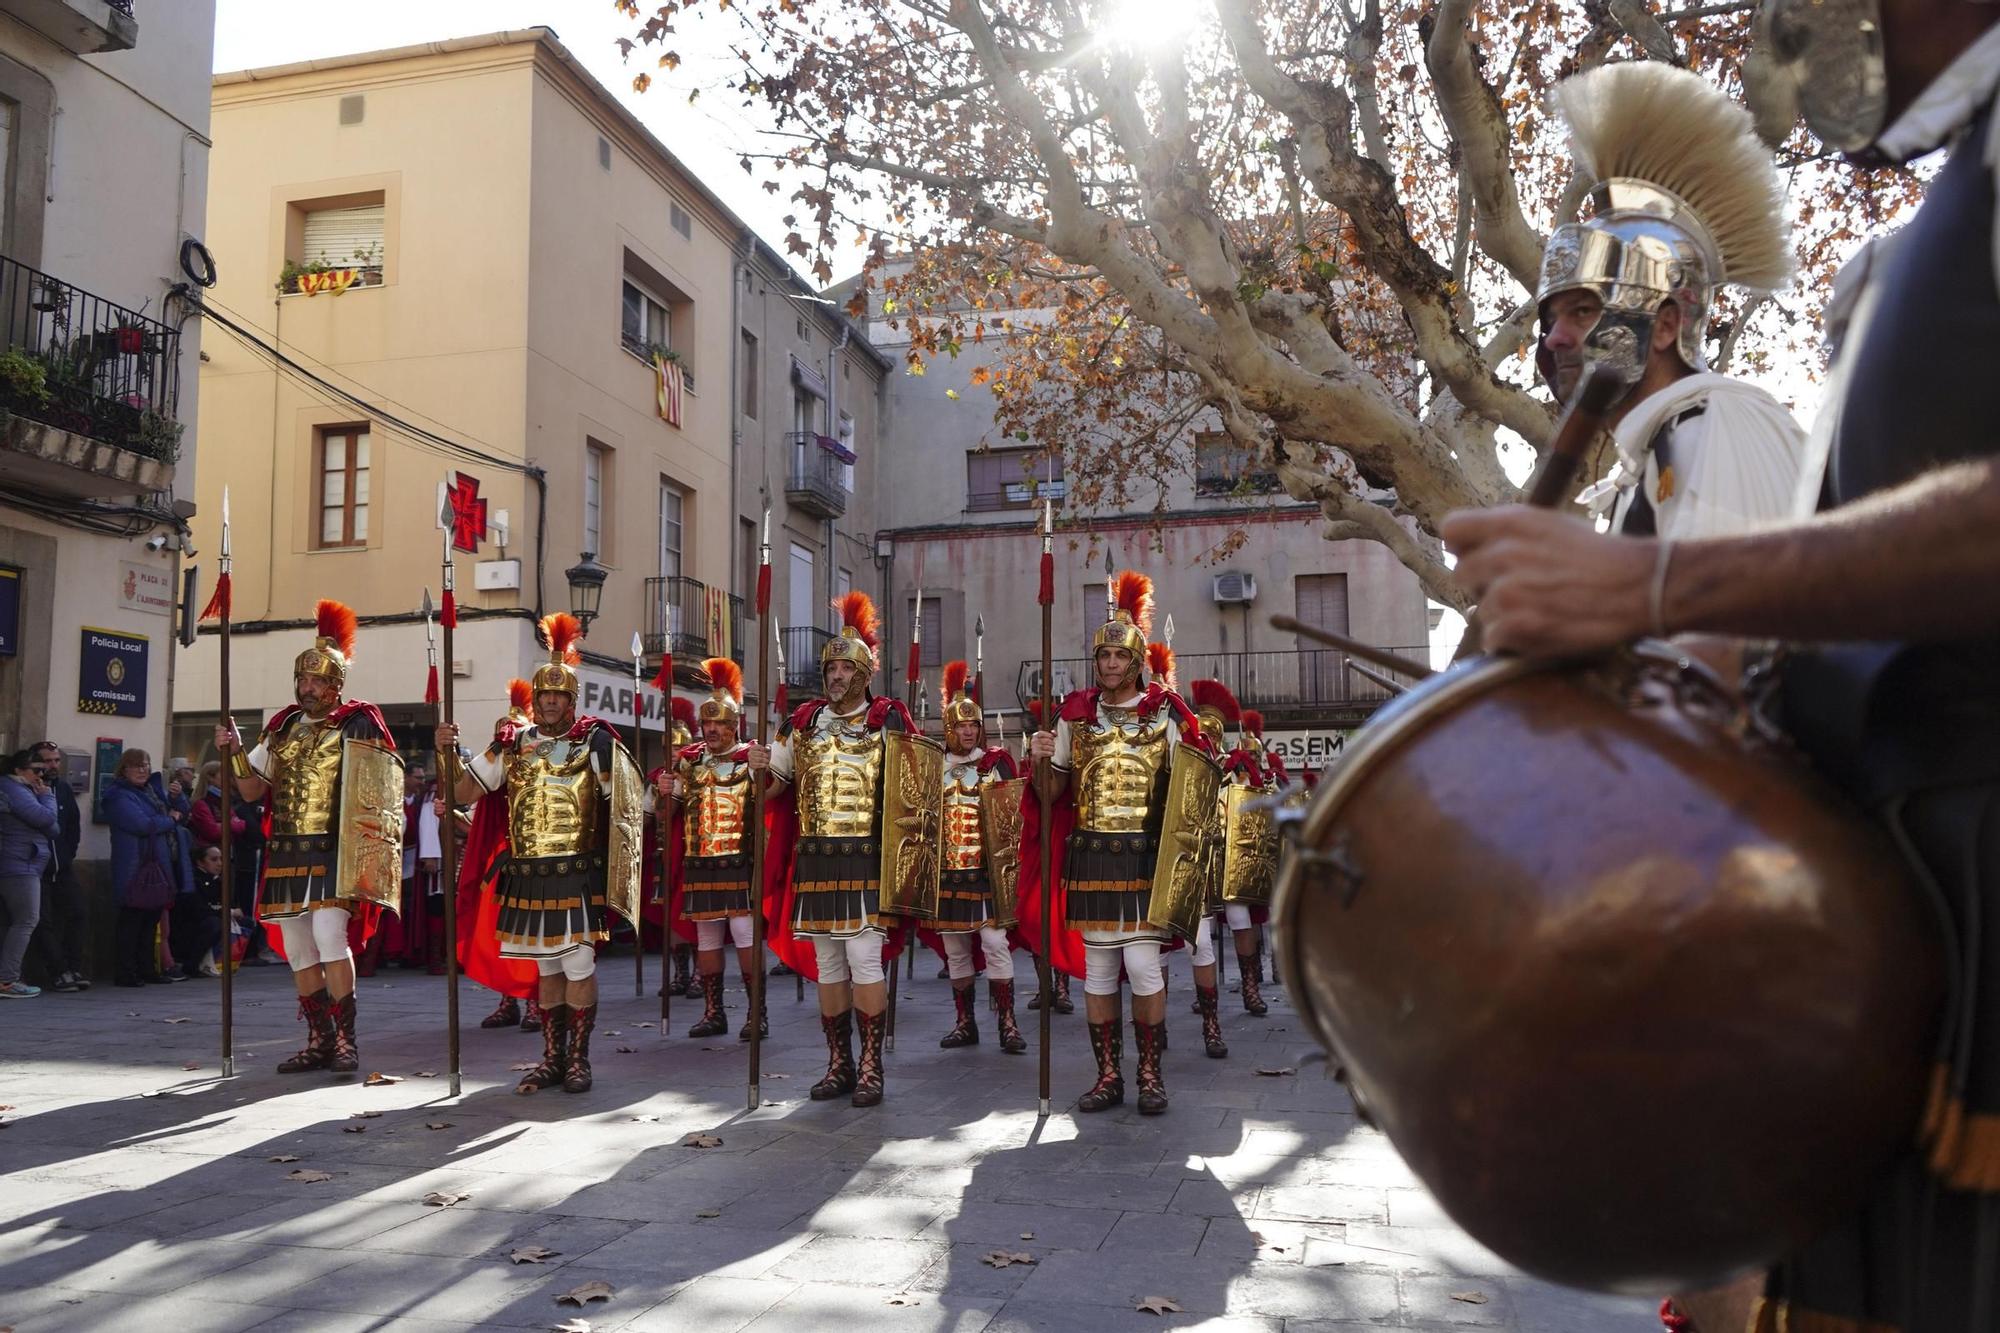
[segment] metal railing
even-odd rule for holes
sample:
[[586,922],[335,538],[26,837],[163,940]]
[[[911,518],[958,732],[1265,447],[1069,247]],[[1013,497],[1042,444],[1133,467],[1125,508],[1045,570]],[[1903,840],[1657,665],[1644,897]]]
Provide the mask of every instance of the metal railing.
[[0,258],[0,409],[172,464],[180,455],[182,427],[176,420],[180,339],[177,330],[14,260]]
[[822,647],[836,636],[827,631],[814,626],[787,626],[780,629],[784,661],[783,680],[789,690],[818,690],[822,681],[819,658]]
[[[1394,696],[1393,691],[1346,667],[1350,661],[1359,661],[1346,652],[1330,649],[1227,653],[1180,653],[1177,657],[1177,680],[1184,694],[1193,680],[1207,678],[1222,680],[1243,707],[1269,711],[1301,711],[1375,706]],[[1052,687],[1058,689],[1066,682],[1078,688],[1093,684],[1096,678],[1090,658],[1054,660]],[[1016,697],[1022,706],[1039,694],[1039,661],[1023,661],[1017,670]],[[1388,650],[1420,662],[1429,660],[1429,646],[1398,646]],[[1381,671],[1404,685],[1412,682],[1408,678]]]
[[647,655],[667,653],[684,660],[727,655],[740,665],[744,659],[743,599],[687,577],[669,576],[645,579],[645,626],[641,639]]
[[794,432],[787,435],[788,457],[786,491],[788,501],[800,508],[824,518],[838,518],[845,513],[848,495],[844,480],[846,464],[835,451],[837,442],[828,437],[811,432]]

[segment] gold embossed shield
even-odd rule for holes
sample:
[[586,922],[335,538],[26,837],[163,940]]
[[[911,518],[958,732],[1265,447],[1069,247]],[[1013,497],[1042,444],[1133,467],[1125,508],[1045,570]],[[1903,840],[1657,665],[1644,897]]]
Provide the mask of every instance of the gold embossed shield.
[[343,739],[338,821],[336,880],[342,894],[392,908],[400,906],[404,820],[404,764],[401,755],[384,743],[370,739]]
[[991,893],[994,924],[1003,930],[1018,925],[1017,892],[1021,849],[1022,799],[1028,785],[1027,778],[991,782],[981,787],[982,836]]
[[1223,877],[1222,896],[1223,902],[1266,905],[1270,902],[1276,872],[1277,838],[1268,803],[1274,799],[1270,793],[1248,786],[1232,785],[1223,792]]
[[614,737],[612,747],[612,778],[609,815],[606,896],[607,906],[638,928],[641,910],[643,845],[646,815],[645,780],[623,742]]
[[1214,845],[1221,834],[1221,767],[1211,756],[1191,746],[1180,745],[1173,750],[1161,836],[1147,915],[1148,922],[1191,939],[1203,914],[1211,870]]
[[904,732],[883,733],[882,840],[880,868],[880,911],[932,920],[937,914],[942,868],[940,841],[944,756],[943,745],[925,736]]

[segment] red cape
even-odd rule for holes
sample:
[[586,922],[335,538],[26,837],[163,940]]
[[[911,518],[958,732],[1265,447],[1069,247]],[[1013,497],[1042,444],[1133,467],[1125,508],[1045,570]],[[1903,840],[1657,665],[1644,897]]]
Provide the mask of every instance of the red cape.
[[[1066,849],[1075,821],[1075,801],[1067,788],[1052,805],[1052,884],[1049,890],[1052,938],[1045,950],[1042,932],[1041,803],[1031,784],[1022,795],[1022,834],[1016,938],[1033,953],[1048,957],[1053,968],[1078,979],[1085,975],[1086,955],[1082,934],[1067,925]],[[1181,725],[1181,743],[1208,749],[1200,736],[1198,721],[1179,695],[1155,683],[1149,684],[1136,706],[1140,716],[1151,717],[1163,707],[1172,707]],[[1100,691],[1095,686],[1067,695],[1057,717],[1074,725],[1091,717],[1097,709]],[[1180,948],[1182,941],[1176,938],[1163,947]]]
[[[537,993],[539,968],[534,960],[501,957],[497,927],[499,914],[498,865],[508,847],[509,821],[505,790],[485,794],[474,807],[472,827],[461,853],[457,911],[459,963],[466,977],[505,995],[528,999]],[[603,719],[581,715],[563,739],[581,739],[600,727],[609,731],[615,743],[622,744],[617,728]],[[504,745],[511,745],[526,724],[514,727],[503,725],[497,735]]]
[[[982,776],[998,768],[1003,769],[1002,780],[1010,780],[1018,777],[1018,770],[1012,757],[1005,749],[997,746],[988,746],[978,765],[978,771]],[[943,935],[936,931],[920,926],[916,929],[918,940],[944,961],[949,962],[943,942]],[[986,965],[983,949],[973,949],[972,954],[975,973],[983,973]]]
[[[776,955],[801,976],[818,981],[814,939],[795,935],[791,928],[794,899],[793,886],[798,835],[798,821],[793,784],[767,785],[763,801],[767,843],[765,853],[765,881],[762,905],[766,924],[766,943]],[[882,696],[873,700],[867,715],[867,726],[880,730],[891,715],[898,716],[905,731],[918,730],[902,703]],[[812,725],[821,710],[828,706],[825,700],[814,700],[798,707],[781,730],[781,737]],[[885,964],[899,955],[906,932],[896,927],[887,934],[883,955]]]
[[[338,726],[344,728],[350,718],[359,713],[374,725],[382,742],[394,751],[395,743],[385,720],[376,706],[366,701],[351,701],[335,707],[328,716]],[[359,922],[359,943],[365,944],[377,928],[382,911],[381,905],[365,900],[350,918],[350,926]],[[264,926],[269,947],[282,958],[284,954],[281,929],[278,922],[264,919],[261,914],[263,871],[260,867],[257,896],[257,918]],[[295,704],[282,708],[265,726],[263,734],[269,736],[282,732],[303,710]],[[271,791],[268,787],[260,803],[260,825],[263,836],[268,841],[271,824]]]

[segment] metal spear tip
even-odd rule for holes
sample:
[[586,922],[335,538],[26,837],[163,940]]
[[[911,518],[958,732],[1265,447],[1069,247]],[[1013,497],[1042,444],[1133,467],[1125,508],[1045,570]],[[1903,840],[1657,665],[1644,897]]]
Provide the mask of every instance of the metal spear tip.
[[632,634],[630,652],[636,658],[643,658],[644,654],[643,640],[639,632],[635,630]]
[[983,639],[984,631],[983,614],[976,616],[975,623],[975,636]]
[[424,590],[421,605],[421,612],[427,621],[434,615],[434,604],[427,585]]
[[1165,618],[1163,626],[1163,642],[1170,648],[1175,634],[1174,624],[1172,615],[1168,614]]

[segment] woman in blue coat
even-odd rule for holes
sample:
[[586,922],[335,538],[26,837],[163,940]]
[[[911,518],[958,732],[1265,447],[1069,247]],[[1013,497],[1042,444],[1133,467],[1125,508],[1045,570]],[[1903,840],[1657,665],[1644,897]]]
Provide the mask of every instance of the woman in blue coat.
[[53,854],[53,839],[58,826],[56,797],[43,781],[27,750],[0,760],[0,902],[11,920],[0,946],[0,998],[34,998],[40,990],[20,982],[21,961],[39,918],[42,875]]
[[182,814],[170,807],[162,778],[153,772],[149,753],[134,749],[122,753],[113,780],[106,785],[102,812],[111,827],[113,892],[118,909],[115,936],[114,967],[116,985],[130,987],[174,980],[160,972],[153,932],[180,891],[192,888],[193,878],[180,828]]

